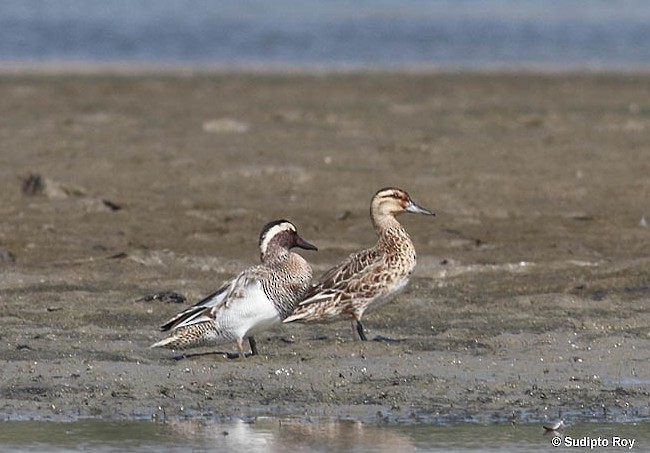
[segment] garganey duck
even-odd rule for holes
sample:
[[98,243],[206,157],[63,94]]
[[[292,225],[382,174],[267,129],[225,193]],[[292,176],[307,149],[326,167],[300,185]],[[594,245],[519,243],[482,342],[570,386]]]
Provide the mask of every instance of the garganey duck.
[[290,251],[295,247],[311,250],[318,250],[315,246],[299,237],[295,225],[285,219],[268,223],[261,231],[259,243],[262,264],[247,269],[195,305],[179,313],[164,324],[160,329],[164,332],[170,332],[170,336],[152,345],[151,348],[185,349],[236,341],[240,357],[244,357],[244,339],[248,337],[252,356],[258,353],[253,335],[276,325],[292,313],[297,304],[304,296],[311,283],[312,269],[305,259],[298,254]]
[[351,317],[361,340],[367,340],[361,320],[364,313],[371,305],[375,308],[388,301],[406,285],[416,265],[416,254],[414,246],[408,234],[395,217],[401,213],[406,212],[435,216],[433,212],[414,203],[406,191],[396,188],[385,188],[380,190],[373,196],[370,207],[370,216],[379,240],[373,247],[350,255],[341,263],[328,271],[309,290],[296,309],[284,322],[328,322]]

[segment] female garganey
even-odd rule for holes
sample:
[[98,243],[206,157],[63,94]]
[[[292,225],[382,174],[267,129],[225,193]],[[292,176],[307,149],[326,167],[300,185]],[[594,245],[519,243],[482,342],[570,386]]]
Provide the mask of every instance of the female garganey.
[[161,331],[170,331],[172,335],[150,346],[172,349],[184,349],[202,346],[210,346],[236,340],[240,356],[245,358],[243,340],[248,337],[252,356],[258,353],[253,335],[278,324],[289,315],[304,296],[311,283],[312,273],[310,265],[299,255],[290,251],[294,246],[309,250],[318,250],[315,246],[302,239],[298,234],[295,226],[287,220],[279,220],[267,224],[262,230],[259,242],[262,264],[249,268],[225,284],[215,292],[191,307],[179,313],[161,327]]
[[340,264],[326,272],[315,285],[311,287],[294,312],[283,322],[327,322],[351,316],[356,324],[356,330],[361,340],[367,340],[361,321],[364,312],[371,305],[375,307],[386,302],[406,285],[416,265],[416,253],[409,235],[395,217],[404,212],[416,213],[434,216],[434,213],[414,203],[406,191],[395,188],[385,188],[378,191],[371,200],[370,214],[374,228],[378,236],[378,241],[374,247],[352,254]]

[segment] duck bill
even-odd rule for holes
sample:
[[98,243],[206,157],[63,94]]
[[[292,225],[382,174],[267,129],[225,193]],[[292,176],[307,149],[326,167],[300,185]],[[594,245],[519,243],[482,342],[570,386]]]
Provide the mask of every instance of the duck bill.
[[405,211],[407,212],[426,215],[435,216],[435,212],[429,210],[418,205],[412,201],[409,201],[409,204],[406,206]]
[[304,249],[317,251],[318,249],[316,246],[306,241],[300,237],[298,236],[296,240],[295,246]]

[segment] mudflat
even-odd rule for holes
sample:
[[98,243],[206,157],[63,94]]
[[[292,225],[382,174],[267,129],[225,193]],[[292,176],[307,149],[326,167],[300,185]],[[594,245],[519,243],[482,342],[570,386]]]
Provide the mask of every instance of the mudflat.
[[[555,419],[627,421],[650,415],[650,228],[650,74],[419,74],[415,73],[271,74],[197,71],[85,73],[16,72],[0,74],[0,375],[0,419],[36,418],[243,417],[262,415],[348,418],[381,421],[513,422]],[[261,356],[236,361],[219,354],[199,354],[177,360],[179,352],[148,349],[160,337],[159,325],[259,259],[257,244],[260,228],[271,219],[286,218],[294,222],[305,239],[319,245],[319,252],[300,251],[319,275],[352,252],[371,245],[375,239],[368,215],[370,196],[385,185],[405,188],[416,202],[437,212],[436,218],[404,214],[400,218],[415,242],[419,264],[407,289],[391,303],[364,316],[370,342],[355,341],[350,323],[281,326],[257,337]],[[236,351],[235,344],[193,352]]]

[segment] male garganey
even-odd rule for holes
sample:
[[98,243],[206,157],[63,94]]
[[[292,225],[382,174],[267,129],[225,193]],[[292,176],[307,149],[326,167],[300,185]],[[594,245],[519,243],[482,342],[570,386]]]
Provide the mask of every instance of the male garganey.
[[318,250],[315,246],[302,239],[298,234],[295,226],[287,220],[279,220],[267,224],[262,230],[259,242],[262,264],[249,268],[225,284],[215,292],[191,307],[179,313],[161,327],[161,331],[170,331],[172,335],[150,346],[172,349],[184,349],[236,341],[239,351],[240,357],[245,357],[243,344],[245,337],[249,339],[252,356],[258,353],[253,335],[278,324],[289,315],[304,296],[311,283],[312,271],[306,260],[299,255],[290,251],[294,246],[309,250]]

